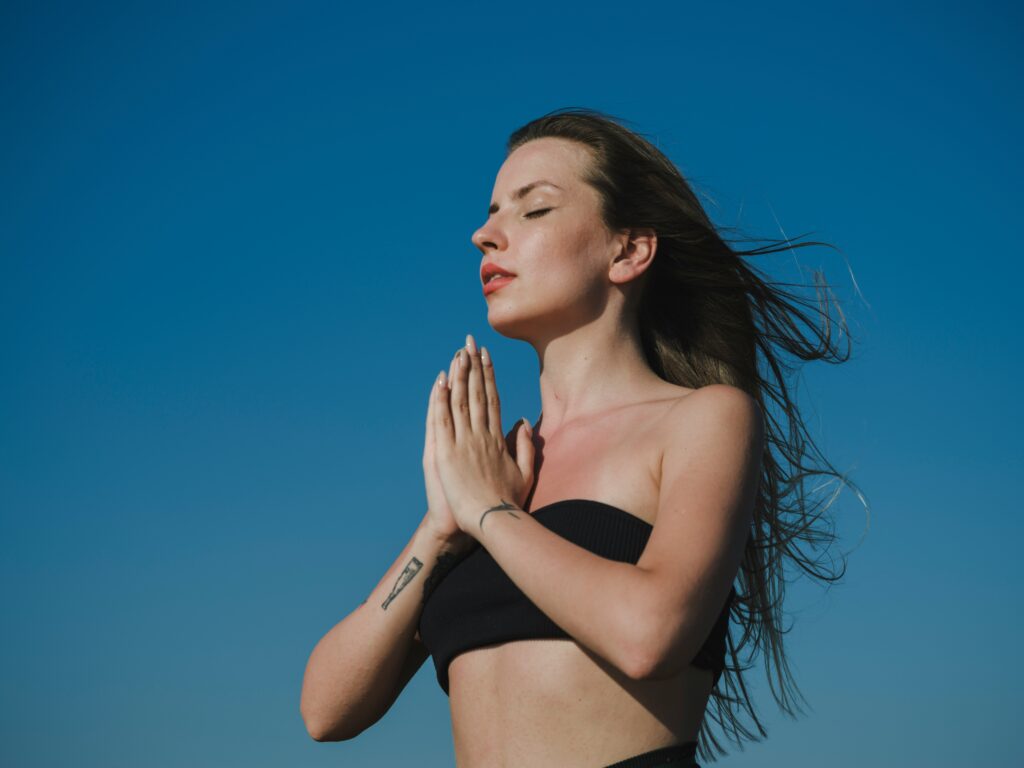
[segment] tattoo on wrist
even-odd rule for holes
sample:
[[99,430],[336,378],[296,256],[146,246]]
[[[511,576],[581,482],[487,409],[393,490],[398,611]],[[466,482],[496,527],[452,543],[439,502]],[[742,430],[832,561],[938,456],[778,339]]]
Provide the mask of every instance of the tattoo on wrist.
[[478,526],[481,531],[482,529],[484,519],[490,512],[502,510],[506,511],[513,517],[517,519],[520,517],[512,510],[520,511],[518,507],[509,503],[502,499],[502,504],[490,508],[484,511],[480,518]]
[[399,576],[387,599],[382,604],[382,608],[386,610],[389,605],[417,574],[423,566],[422,562],[413,556],[410,561]]

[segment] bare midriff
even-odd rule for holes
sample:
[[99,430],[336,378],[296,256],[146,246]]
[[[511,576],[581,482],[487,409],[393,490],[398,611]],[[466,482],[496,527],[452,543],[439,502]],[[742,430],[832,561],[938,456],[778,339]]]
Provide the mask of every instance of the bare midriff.
[[713,682],[713,672],[689,666],[675,677],[655,680],[633,680],[570,639],[530,639],[483,647],[459,654],[449,665],[449,696],[457,768],[511,768],[521,766],[536,768],[596,768],[660,747],[696,740]]

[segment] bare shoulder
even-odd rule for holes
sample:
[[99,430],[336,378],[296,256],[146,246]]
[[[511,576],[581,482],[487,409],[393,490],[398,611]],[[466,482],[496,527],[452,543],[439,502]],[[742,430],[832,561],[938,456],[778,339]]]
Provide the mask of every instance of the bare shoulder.
[[677,399],[677,407],[687,407],[691,409],[723,408],[728,409],[751,409],[755,412],[760,413],[760,407],[756,399],[742,389],[734,385],[717,383],[694,389],[684,389]]
[[694,389],[688,389],[675,400],[665,417],[665,447],[694,439],[703,440],[714,434],[727,439],[746,438],[756,441],[763,439],[763,415],[758,400],[740,388],[729,384],[714,384]]

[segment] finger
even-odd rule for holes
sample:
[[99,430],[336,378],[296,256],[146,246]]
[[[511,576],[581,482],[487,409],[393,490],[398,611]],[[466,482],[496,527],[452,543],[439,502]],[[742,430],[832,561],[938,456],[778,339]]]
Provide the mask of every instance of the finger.
[[454,356],[450,364],[446,379],[446,385],[450,392],[451,391],[452,385],[457,369],[456,369],[458,357]]
[[[447,380],[442,380],[435,388],[435,397],[433,426],[436,454],[435,458],[439,458],[441,454],[441,449],[447,447],[454,437],[453,425],[450,413],[449,401],[450,393],[447,386]],[[445,376],[442,371],[441,376]]]
[[468,357],[469,369],[467,373],[467,393],[469,408],[470,425],[472,430],[477,433],[483,433],[488,431],[488,418],[486,394],[479,351],[476,347],[471,336],[467,336],[469,348]]
[[487,408],[488,430],[495,438],[504,439],[502,427],[499,396],[496,383],[493,362],[486,347],[481,347],[482,378],[484,385]]
[[434,403],[436,399],[436,391],[441,378],[438,374],[432,384],[428,400],[428,406],[426,414],[425,429],[424,456],[426,456],[428,451],[432,446],[432,427],[434,415]]
[[428,400],[425,435],[425,455],[429,449],[431,451],[436,451],[436,442],[434,426],[437,408],[436,403],[438,399],[437,395],[439,387],[447,387],[440,373],[433,382]]
[[458,360],[455,367],[451,390],[448,402],[454,437],[457,442],[471,431],[469,420],[467,394],[467,354],[464,348],[460,348],[456,354]]
[[529,489],[533,487],[535,476],[535,464],[536,450],[533,441],[533,426],[526,427],[525,419],[520,422],[520,426],[517,432],[517,465]]

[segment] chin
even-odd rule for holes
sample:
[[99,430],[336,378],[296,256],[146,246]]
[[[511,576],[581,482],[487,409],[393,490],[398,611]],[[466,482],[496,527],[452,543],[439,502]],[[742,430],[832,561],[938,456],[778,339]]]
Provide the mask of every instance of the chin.
[[487,320],[493,330],[506,338],[521,340],[533,344],[545,339],[571,332],[571,323],[565,307],[549,307],[546,312],[534,306],[523,307],[521,302],[505,300],[495,297],[488,306]]
[[507,338],[522,340],[527,340],[532,336],[530,329],[537,322],[533,319],[516,316],[513,312],[492,309],[488,310],[488,323],[495,332]]

